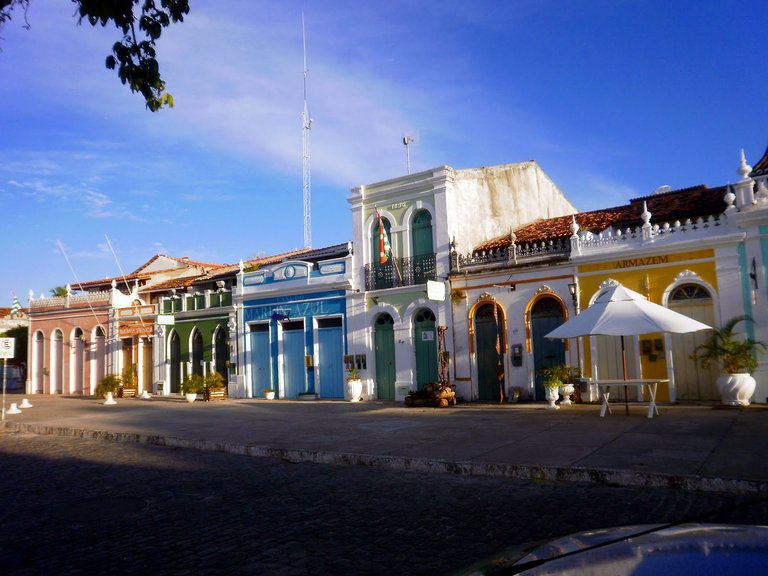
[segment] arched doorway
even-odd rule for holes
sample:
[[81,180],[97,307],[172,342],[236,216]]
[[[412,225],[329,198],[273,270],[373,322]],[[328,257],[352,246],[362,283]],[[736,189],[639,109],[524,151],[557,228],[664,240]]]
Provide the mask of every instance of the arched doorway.
[[412,266],[415,284],[425,284],[427,280],[434,279],[435,260],[434,257],[432,223],[432,215],[426,210],[420,210],[415,213],[412,222],[412,238],[413,242],[412,251],[412,255],[413,259]]
[[[388,219],[382,217],[374,222],[371,239],[371,269],[373,273],[373,282],[371,288],[375,290],[395,287],[402,283],[397,281],[399,277],[395,273],[401,274],[402,270],[396,270],[393,261],[391,253],[391,225]],[[385,238],[390,242],[390,254],[388,259],[383,264],[380,260],[381,248],[380,242],[381,236],[380,223],[383,225]]]
[[74,329],[71,345],[71,354],[70,373],[71,381],[69,387],[70,392],[77,394],[84,394],[85,386],[85,373],[84,369],[85,365],[85,352],[86,344],[83,330],[79,327]]
[[191,339],[191,374],[203,375],[203,338],[201,332],[195,327]]
[[[704,370],[700,363],[690,358],[696,347],[707,339],[711,331],[703,330],[686,334],[671,334],[670,339],[676,400],[689,401],[715,401],[720,399],[715,383],[718,376],[718,369],[715,364]],[[668,308],[711,326],[715,323],[713,298],[708,289],[698,284],[688,283],[677,287],[669,294]]]
[[483,401],[497,401],[505,395],[506,385],[504,380],[499,381],[500,365],[503,371],[504,352],[506,347],[505,340],[503,314],[499,306],[494,302],[488,302],[479,306],[474,315],[477,372],[478,400]]
[[57,329],[53,333],[52,337],[51,354],[51,367],[50,371],[51,379],[51,389],[52,393],[63,394],[64,367],[63,344],[63,334],[61,330]]
[[395,385],[396,377],[395,354],[394,325],[393,317],[385,313],[377,316],[374,325],[374,340],[377,398],[384,400],[395,400]]
[[226,383],[228,380],[228,366],[227,361],[229,358],[229,340],[228,333],[225,327],[220,324],[217,328],[214,338],[214,350],[215,354],[214,371],[222,374]]
[[170,375],[169,373],[170,393],[178,393],[179,391],[181,380],[181,346],[179,334],[176,330],[173,330],[170,336],[169,341]]
[[97,385],[106,376],[106,340],[104,331],[101,326],[97,326],[93,332],[92,341],[90,348],[90,357],[91,383],[89,393],[93,394]]
[[31,367],[32,381],[32,389],[34,393],[44,393],[45,359],[45,338],[43,332],[36,331],[33,345],[32,358],[33,366]]
[[548,333],[564,323],[564,310],[561,302],[556,298],[549,296],[544,296],[535,301],[530,311],[531,344],[533,352],[535,384],[534,394],[536,400],[545,400],[545,393],[541,377],[538,373],[542,368],[559,364],[565,364],[565,344],[563,340],[544,338]]
[[438,371],[437,338],[435,327],[436,322],[434,313],[428,309],[423,309],[416,312],[414,316],[414,324],[416,371],[416,383],[418,391],[423,389],[425,384],[438,382]]

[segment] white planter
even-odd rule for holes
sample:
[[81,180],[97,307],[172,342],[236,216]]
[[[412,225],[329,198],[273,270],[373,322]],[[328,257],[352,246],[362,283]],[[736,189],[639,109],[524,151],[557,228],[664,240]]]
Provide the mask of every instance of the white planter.
[[569,383],[564,385],[560,387],[560,392],[562,396],[561,405],[571,405],[572,403],[570,396],[574,393],[575,389],[573,385]]
[[555,404],[559,397],[559,387],[545,387],[545,397],[548,403],[547,409],[552,410],[557,410],[561,407]]
[[196,400],[197,394],[195,393],[185,393],[185,397],[187,401],[187,402],[192,403]]
[[721,374],[716,381],[716,386],[720,394],[722,403],[726,405],[739,406],[748,406],[756,388],[756,380],[748,373],[740,373],[736,374]]
[[270,392],[265,391],[264,394],[265,398],[268,400],[273,400],[275,397],[275,392],[273,391],[268,391]]
[[362,379],[351,379],[347,381],[347,396],[350,402],[357,402],[361,399],[363,387]]

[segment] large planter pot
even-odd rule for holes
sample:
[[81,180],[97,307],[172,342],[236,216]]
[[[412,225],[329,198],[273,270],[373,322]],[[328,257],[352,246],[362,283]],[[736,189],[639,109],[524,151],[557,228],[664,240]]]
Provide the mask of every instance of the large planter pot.
[[265,399],[269,400],[273,400],[275,397],[275,392],[273,391],[264,391],[264,393]]
[[185,396],[187,402],[192,403],[196,400],[197,394],[195,393],[186,393]]
[[348,379],[347,382],[347,395],[350,402],[358,402],[361,398],[362,394],[363,384],[361,379]]
[[545,389],[545,398],[548,403],[547,409],[552,410],[557,410],[561,407],[555,404],[559,397],[559,387],[555,386],[547,386]]
[[716,386],[720,394],[722,403],[726,405],[739,406],[748,406],[756,388],[756,380],[748,373],[738,373],[736,374],[723,374],[719,376],[716,382]]
[[569,383],[562,386],[561,385],[560,392],[562,396],[561,405],[572,405],[571,396],[575,390],[574,385]]

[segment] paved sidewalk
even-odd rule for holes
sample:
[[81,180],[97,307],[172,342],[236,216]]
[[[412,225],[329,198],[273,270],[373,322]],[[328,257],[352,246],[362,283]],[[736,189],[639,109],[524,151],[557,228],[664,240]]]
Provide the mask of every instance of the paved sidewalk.
[[[187,403],[182,398],[120,399],[111,407],[92,397],[35,396],[27,396],[33,407],[5,417],[5,428],[41,434],[77,436],[280,458],[291,461],[359,465],[426,472],[482,475],[525,479],[591,482],[621,486],[657,486],[696,490],[768,495],[768,407],[759,405],[736,409],[711,406],[659,406],[660,417],[647,419],[647,405],[630,405],[630,415],[625,415],[623,406],[604,418],[599,418],[600,405],[575,405],[551,412],[542,404],[464,405],[448,408],[406,408],[401,403],[377,402],[229,400],[209,403]],[[5,407],[21,402],[23,396],[8,394]]]

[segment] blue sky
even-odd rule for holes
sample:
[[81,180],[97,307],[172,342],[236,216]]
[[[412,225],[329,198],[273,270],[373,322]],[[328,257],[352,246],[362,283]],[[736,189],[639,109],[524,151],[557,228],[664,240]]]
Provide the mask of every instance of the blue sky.
[[445,164],[460,169],[535,159],[580,211],[616,205],[665,185],[680,188],[703,183],[714,186],[736,181],[740,148],[754,164],[768,146],[765,109],[768,6],[764,1],[667,0],[327,1],[320,2],[232,0],[217,2],[193,0],[185,22],[165,30],[158,47],[161,70],[177,106],[154,114],[103,65],[118,30],[77,26],[73,3],[59,0],[31,0],[25,31],[21,12],[0,33],[0,201],[3,207],[3,264],[0,279],[0,306],[10,305],[12,289],[26,306],[28,290],[47,295],[51,287],[130,272],[157,253],[221,263],[296,249],[303,245],[301,126],[303,68],[301,18],[304,12],[308,50],[312,177],[312,246],[320,247],[350,240],[352,223],[347,201],[351,188],[405,174],[404,133],[416,136],[411,149],[412,172]]

